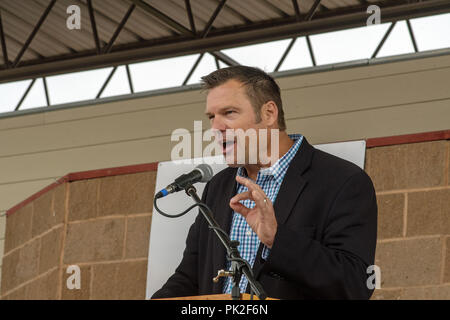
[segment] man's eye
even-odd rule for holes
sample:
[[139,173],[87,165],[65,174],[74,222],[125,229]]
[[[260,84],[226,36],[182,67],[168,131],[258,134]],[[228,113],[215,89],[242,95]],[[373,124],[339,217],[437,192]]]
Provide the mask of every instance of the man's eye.
[[229,110],[224,113],[227,115],[228,115],[235,112],[234,110]]

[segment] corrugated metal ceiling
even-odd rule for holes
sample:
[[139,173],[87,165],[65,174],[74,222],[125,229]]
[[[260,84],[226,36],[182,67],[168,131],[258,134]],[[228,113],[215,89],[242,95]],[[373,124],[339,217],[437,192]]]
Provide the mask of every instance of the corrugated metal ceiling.
[[[198,40],[217,9],[223,5],[213,21],[211,30],[205,39],[213,38],[217,35],[232,34],[238,39],[241,31],[261,29],[288,24],[306,22],[308,14],[314,14],[309,22],[313,22],[323,19],[331,19],[364,12],[370,4],[378,4],[382,9],[398,6],[408,6],[419,1],[404,0],[227,0],[91,0],[96,27],[101,48],[105,48],[116,31],[119,31],[110,52],[149,47],[160,44],[175,44],[180,41],[180,53],[190,38]],[[32,38],[22,57],[17,62],[16,69],[59,61],[69,61],[78,57],[98,56],[88,3],[89,0],[57,0],[52,7],[39,29],[35,28],[46,9],[55,0],[0,0],[0,12],[6,49],[2,47],[0,59],[0,82],[6,81],[8,76],[2,77],[1,73],[10,75],[13,63],[25,44]],[[81,8],[81,30],[69,30],[66,26],[66,21],[69,15],[66,11],[69,6],[75,4]],[[450,11],[450,0],[424,0],[420,3],[435,3],[441,11],[446,8]],[[129,9],[133,11],[121,30],[117,29]],[[331,22],[327,29],[342,28],[343,24]],[[194,26],[190,21],[187,6],[190,4]],[[13,79],[23,78],[29,73],[25,72]],[[173,46],[168,56],[177,54]],[[45,73],[45,67],[33,74]],[[6,66],[4,53],[6,52],[9,62]],[[34,37],[30,36],[33,30],[37,31]],[[314,32],[314,27],[310,27],[310,32]],[[413,15],[420,15],[416,10]],[[71,69],[66,65],[64,70]],[[157,57],[164,56],[164,52]],[[283,37],[277,34],[277,38]]]

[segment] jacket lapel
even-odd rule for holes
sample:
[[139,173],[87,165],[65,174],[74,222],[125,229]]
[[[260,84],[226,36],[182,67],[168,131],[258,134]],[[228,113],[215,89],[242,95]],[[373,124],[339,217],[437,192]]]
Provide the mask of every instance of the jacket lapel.
[[[304,136],[301,146],[290,164],[283,181],[274,204],[274,209],[278,225],[279,224],[284,224],[293,210],[295,204],[301,193],[307,184],[307,181],[303,174],[310,166],[312,159],[314,149],[308,142]],[[257,257],[253,269],[256,280],[262,271],[264,266],[264,261],[261,256],[263,247],[263,244],[261,243],[258,250]],[[247,291],[249,290],[249,286],[247,286]]]
[[306,185],[307,181],[302,175],[310,166],[314,149],[307,141],[304,137],[302,143],[297,153],[290,164],[282,183],[274,204],[274,208],[278,224],[284,224],[291,213],[295,203]]

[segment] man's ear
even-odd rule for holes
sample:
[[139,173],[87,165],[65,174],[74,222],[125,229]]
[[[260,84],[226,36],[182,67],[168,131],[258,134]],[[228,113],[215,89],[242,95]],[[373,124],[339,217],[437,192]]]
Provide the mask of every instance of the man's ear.
[[262,106],[261,111],[261,117],[268,127],[278,126],[278,108],[275,102],[273,101],[268,101]]

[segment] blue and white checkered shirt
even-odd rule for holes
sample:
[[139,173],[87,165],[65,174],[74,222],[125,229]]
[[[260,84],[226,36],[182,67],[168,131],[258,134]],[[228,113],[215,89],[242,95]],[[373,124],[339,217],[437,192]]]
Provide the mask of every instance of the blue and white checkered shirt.
[[[262,169],[258,172],[256,182],[261,188],[269,199],[274,203],[285,175],[290,164],[297,152],[303,140],[303,136],[299,134],[288,135],[295,142],[288,152],[284,155],[274,164],[271,167]],[[232,222],[231,226],[230,235],[231,240],[236,240],[240,242],[238,248],[242,258],[248,261],[252,267],[255,261],[257,252],[260,244],[260,240],[247,223],[245,218],[238,213],[233,212]],[[226,277],[223,290],[224,293],[231,293],[232,285],[231,278]],[[246,291],[248,280],[243,274],[239,285],[241,293]],[[247,199],[240,202],[245,206],[252,209],[256,204],[252,201]],[[237,188],[237,194],[248,191],[247,187],[238,183]],[[247,178],[246,170],[241,166],[237,171],[237,175]],[[265,246],[263,248],[262,257],[266,260],[271,250]],[[231,268],[231,263],[227,261],[227,270]]]

